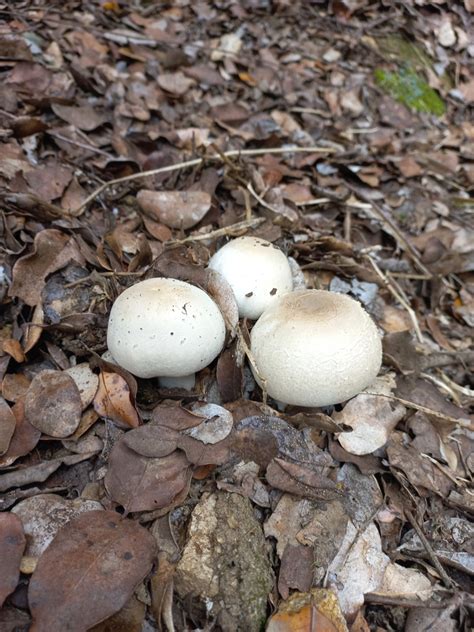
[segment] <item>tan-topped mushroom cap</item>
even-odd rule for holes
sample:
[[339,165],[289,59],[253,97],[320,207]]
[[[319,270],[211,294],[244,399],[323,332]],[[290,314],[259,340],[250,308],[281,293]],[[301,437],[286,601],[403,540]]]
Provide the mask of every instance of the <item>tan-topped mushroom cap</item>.
[[124,291],[113,304],[108,325],[107,341],[108,347],[115,361],[136,376],[144,378],[164,376],[185,376],[195,373],[209,364],[221,351],[225,338],[225,326],[223,317],[216,303],[201,289],[179,280],[163,278],[154,278],[140,282]]
[[[326,291],[312,290],[301,290],[286,295],[264,312],[251,331],[251,350],[260,376],[265,379],[268,394],[275,399],[287,404],[316,407],[339,403],[352,397],[368,386],[376,377],[381,365],[382,351],[381,340],[374,322],[358,302],[345,295]],[[259,378],[254,370],[254,376],[262,387]]]

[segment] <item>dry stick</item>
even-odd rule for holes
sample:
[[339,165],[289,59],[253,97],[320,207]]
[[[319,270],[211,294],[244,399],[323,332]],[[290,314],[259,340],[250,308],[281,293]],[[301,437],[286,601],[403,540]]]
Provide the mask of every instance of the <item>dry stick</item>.
[[474,430],[474,422],[472,422],[468,419],[460,418],[455,418],[444,414],[429,408],[401,398],[391,395],[380,393],[373,393],[368,391],[364,391],[363,394],[386,398],[401,403],[407,407],[419,411],[423,412],[447,423],[453,423],[471,430]]
[[445,609],[451,605],[457,604],[457,599],[450,599],[441,601],[416,599],[406,599],[388,595],[384,595],[376,593],[366,593],[363,600],[367,603],[378,604],[388,606],[399,606],[403,608],[409,608],[440,609],[438,610]]
[[194,241],[212,240],[220,237],[234,234],[250,228],[255,228],[265,221],[265,218],[261,217],[248,220],[244,220],[231,225],[202,234],[192,235],[180,240],[171,240],[167,243],[170,245],[175,245],[182,244]]
[[254,371],[261,383],[262,395],[262,402],[265,407],[267,404],[267,398],[268,396],[266,386],[266,380],[260,373],[257,366],[253,355],[247,343],[240,327],[238,324],[236,331],[237,336],[239,344],[240,344]]
[[418,339],[420,343],[424,342],[423,336],[419,325],[417,317],[414,311],[407,302],[393,286],[385,275],[380,269],[371,256],[367,255],[368,260],[376,273],[393,296],[404,308],[407,312],[412,322]]
[[382,221],[389,226],[391,230],[402,243],[409,254],[420,271],[432,278],[432,274],[421,261],[419,257],[419,254],[406,238],[394,222],[388,217],[381,206],[367,196],[359,189],[346,182],[346,185],[359,197],[369,204]]
[[404,512],[408,519],[421,541],[431,560],[447,588],[454,590],[455,587],[451,579],[447,574],[431,545],[424,534],[422,529],[409,509],[405,509]]
[[146,171],[114,179],[103,184],[92,193],[86,199],[73,213],[80,213],[91,202],[106,189],[112,186],[137,179],[145,178],[151,176],[200,165],[206,160],[216,160],[222,162],[222,157],[253,156],[271,154],[298,153],[336,153],[335,148],[314,146],[312,147],[283,147],[263,149],[233,150],[225,152],[221,156],[218,154],[177,163],[160,168]]

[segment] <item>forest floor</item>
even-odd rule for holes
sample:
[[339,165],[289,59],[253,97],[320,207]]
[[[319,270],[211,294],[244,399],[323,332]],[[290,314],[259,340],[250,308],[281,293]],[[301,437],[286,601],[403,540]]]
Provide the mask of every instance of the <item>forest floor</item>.
[[[259,631],[446,632],[470,629],[474,566],[473,425],[474,227],[474,58],[473,1],[266,0],[0,1],[0,282],[0,632],[47,632],[187,630]],[[361,301],[383,336],[383,366],[374,384],[348,402],[319,409],[284,407],[264,397],[249,368],[249,318],[236,323],[233,299],[207,270],[208,259],[231,238],[246,235],[267,239],[289,256],[299,285],[342,293]],[[107,324],[112,303],[127,287],[150,277],[172,277],[193,283],[214,296],[230,324],[224,351],[198,375],[192,391],[161,388],[156,379],[137,379],[106,355]]]

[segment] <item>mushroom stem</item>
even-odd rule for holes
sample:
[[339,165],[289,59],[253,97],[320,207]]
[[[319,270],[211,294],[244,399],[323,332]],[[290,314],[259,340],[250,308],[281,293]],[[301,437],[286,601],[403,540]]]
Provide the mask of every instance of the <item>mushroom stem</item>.
[[186,390],[193,390],[195,383],[195,373],[190,374],[182,376],[159,376],[159,383],[160,387],[165,388],[178,388]]

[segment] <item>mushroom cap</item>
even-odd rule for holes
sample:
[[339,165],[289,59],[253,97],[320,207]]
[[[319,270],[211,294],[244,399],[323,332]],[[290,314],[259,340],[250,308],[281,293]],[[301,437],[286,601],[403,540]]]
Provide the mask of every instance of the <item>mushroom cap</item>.
[[138,283],[127,289],[117,298],[112,307],[109,320],[107,336],[107,345],[116,363],[139,377],[146,378],[162,376],[179,376],[188,375],[204,368],[217,356],[223,347],[225,338],[225,324],[220,310],[211,298],[201,289],[179,280],[164,278],[153,278]]
[[266,240],[254,237],[240,237],[229,242],[215,253],[209,263],[209,267],[222,275],[230,285],[234,293],[239,309],[239,316],[254,319],[259,318],[263,311],[278,300],[282,295],[291,291],[293,287],[292,273],[289,261],[282,251]]
[[[343,294],[317,290],[299,290],[286,295],[264,313],[251,330],[251,351],[260,376],[266,381],[266,390],[270,396],[287,404],[316,407],[339,403],[352,397],[372,383],[380,369],[382,357],[382,345],[376,326],[368,314],[357,301]],[[262,383],[252,368],[256,380],[262,387]]]

